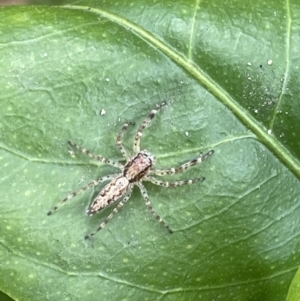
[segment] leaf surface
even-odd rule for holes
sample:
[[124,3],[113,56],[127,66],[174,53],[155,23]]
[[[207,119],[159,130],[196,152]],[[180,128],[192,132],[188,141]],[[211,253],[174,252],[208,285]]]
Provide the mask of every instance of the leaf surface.
[[[174,1],[150,2],[146,1],[100,2],[77,1],[75,5],[59,7],[6,7],[0,9],[0,85],[1,89],[0,134],[0,267],[0,289],[18,300],[190,300],[285,300],[289,286],[300,262],[299,239],[299,114],[299,23],[300,7],[295,1],[272,4],[259,1],[250,4],[240,1],[221,4],[212,2]],[[136,122],[135,128],[129,128],[124,138],[126,147],[131,150],[136,129],[155,105],[165,100],[169,107],[160,111],[143,135],[142,148],[149,149],[157,158],[157,168],[175,167],[212,148],[216,152],[208,161],[171,179],[190,179],[205,175],[204,183],[174,188],[164,188],[145,183],[154,209],[175,231],[171,236],[149,213],[137,187],[128,203],[92,241],[85,241],[82,237],[96,229],[113,208],[109,208],[89,219],[84,212],[103,186],[91,189],[69,201],[52,216],[46,216],[47,212],[67,195],[104,175],[117,172],[114,168],[89,159],[77,152],[74,158],[65,142],[71,140],[94,152],[115,160],[123,160],[115,143],[117,133],[125,121],[132,120]]]

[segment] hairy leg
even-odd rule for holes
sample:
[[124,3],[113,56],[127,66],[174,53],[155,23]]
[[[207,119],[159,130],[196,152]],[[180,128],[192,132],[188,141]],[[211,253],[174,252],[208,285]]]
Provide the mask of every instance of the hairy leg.
[[156,107],[152,110],[148,116],[140,126],[141,127],[139,127],[134,140],[134,144],[133,149],[134,149],[134,153],[138,153],[140,150],[140,142],[142,135],[143,132],[148,126],[154,117],[161,108],[167,104],[165,101],[160,104],[156,105]]
[[152,171],[151,171],[150,175],[152,174],[160,176],[168,175],[172,175],[183,172],[183,171],[187,170],[193,166],[200,163],[204,161],[214,153],[214,150],[210,150],[210,151],[199,157],[181,165],[177,168],[161,169],[163,170],[156,169]]
[[151,181],[153,184],[165,187],[176,187],[185,185],[189,185],[193,184],[197,182],[203,182],[205,179],[205,177],[202,177],[188,180],[174,181],[173,182],[165,181],[158,180],[151,176],[150,176],[145,179]]
[[128,154],[122,142],[123,136],[127,129],[129,125],[133,125],[136,123],[132,122],[125,122],[123,126],[117,137],[117,141],[116,141],[119,148],[123,156],[128,160],[130,156]]
[[146,189],[142,183],[140,182],[139,181],[137,185],[138,185],[140,189],[142,194],[145,201],[145,203],[147,207],[155,218],[159,221],[158,222],[165,226],[169,232],[169,233],[173,233],[173,232],[170,228],[163,220],[155,211],[153,208],[151,203]]
[[68,141],[68,144],[76,148],[91,158],[113,166],[122,169],[124,166],[122,164],[116,161],[111,160],[103,157],[102,156],[91,153],[90,151],[78,145],[77,144],[70,141]]

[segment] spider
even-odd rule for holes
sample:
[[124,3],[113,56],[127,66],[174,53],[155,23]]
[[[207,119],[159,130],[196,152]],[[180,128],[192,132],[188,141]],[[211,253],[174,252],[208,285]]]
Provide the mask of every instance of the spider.
[[84,187],[68,195],[57,205],[46,214],[52,215],[58,208],[58,207],[79,194],[105,181],[111,181],[106,184],[87,210],[87,214],[91,216],[117,201],[119,203],[94,232],[85,236],[85,240],[91,237],[105,227],[112,218],[124,205],[129,199],[131,195],[134,186],[137,185],[139,188],[145,201],[146,206],[158,221],[165,226],[170,233],[174,233],[171,229],[155,211],[152,206],[146,188],[141,181],[149,181],[156,185],[167,187],[174,187],[191,184],[204,181],[204,177],[187,180],[176,181],[172,182],[166,181],[161,181],[153,176],[173,175],[184,171],[205,160],[215,152],[212,150],[199,157],[181,165],[177,168],[161,169],[154,169],[156,158],[147,150],[140,150],[140,143],[143,132],[149,125],[153,118],[161,108],[168,104],[164,101],[153,109],[138,129],[134,139],[133,149],[134,155],[131,157],[123,145],[123,136],[129,125],[134,125],[134,122],[126,122],[117,136],[117,144],[122,154],[126,159],[125,165],[92,153],[88,150],[70,141],[67,142],[72,147],[77,149],[91,158],[113,166],[118,168],[122,171],[120,173],[108,175],[93,181]]

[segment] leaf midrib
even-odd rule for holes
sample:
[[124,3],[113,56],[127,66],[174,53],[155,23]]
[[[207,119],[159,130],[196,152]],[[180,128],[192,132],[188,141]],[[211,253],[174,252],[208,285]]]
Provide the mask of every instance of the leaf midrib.
[[124,18],[109,12],[97,8],[93,8],[85,6],[67,5],[59,7],[59,8],[79,10],[97,14],[128,29],[162,52],[175,62],[178,65],[182,67],[191,75],[203,86],[209,90],[214,96],[233,112],[236,117],[249,129],[254,133],[259,141],[276,156],[279,161],[284,165],[300,180],[300,164],[282,144],[277,141],[275,136],[268,134],[267,130],[263,128],[261,124],[256,120],[242,107],[219,85],[208,75],[192,62],[177,52],[155,36],[145,30],[137,25]]

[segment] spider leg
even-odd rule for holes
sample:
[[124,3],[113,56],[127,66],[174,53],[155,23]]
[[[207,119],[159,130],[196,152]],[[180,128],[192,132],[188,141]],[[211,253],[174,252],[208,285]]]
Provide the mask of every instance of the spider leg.
[[189,180],[173,181],[174,182],[164,181],[158,180],[151,176],[150,176],[145,179],[151,181],[152,183],[159,186],[168,187],[176,187],[185,185],[189,185],[193,184],[197,182],[203,182],[205,179],[205,177],[202,177]]
[[202,162],[212,155],[214,152],[214,150],[210,150],[210,151],[199,157],[188,162],[183,164],[177,168],[163,169],[162,170],[156,169],[152,170],[149,174],[151,175],[152,174],[160,176],[168,175],[172,175],[183,172],[184,171],[188,169],[197,164]]
[[119,212],[120,210],[128,200],[130,198],[132,191],[132,186],[130,186],[128,191],[124,197],[113,210],[107,217],[100,225],[95,231],[90,234],[85,236],[84,238],[87,239],[91,238],[93,236],[99,231],[104,228],[107,224],[112,218],[115,214]]
[[160,104],[156,105],[156,107],[152,110],[148,116],[140,126],[141,127],[139,127],[134,140],[134,145],[133,147],[134,153],[138,153],[140,150],[140,142],[142,135],[143,131],[145,130],[152,120],[158,111],[160,109],[167,104],[165,101]]
[[159,222],[166,227],[169,232],[169,233],[173,233],[173,231],[171,229],[163,220],[155,211],[153,208],[151,203],[146,189],[144,185],[140,182],[138,182],[137,185],[138,185],[140,189],[142,194],[145,201],[145,203],[147,207],[153,215],[158,221]]
[[70,141],[68,141],[68,144],[76,148],[91,158],[95,159],[96,160],[113,166],[122,169],[124,166],[122,164],[116,161],[111,160],[103,157],[102,156],[91,153],[90,151],[78,145],[77,144]]
[[112,174],[101,178],[97,180],[95,180],[82,188],[70,194],[63,199],[63,200],[47,213],[47,215],[51,215],[52,214],[62,205],[67,201],[71,199],[81,193],[105,181],[111,180],[115,178],[117,176],[116,174]]
[[123,136],[129,125],[133,125],[136,123],[132,122],[126,122],[123,126],[117,137],[117,141],[116,141],[119,148],[123,156],[128,160],[129,158],[128,154],[122,142]]

